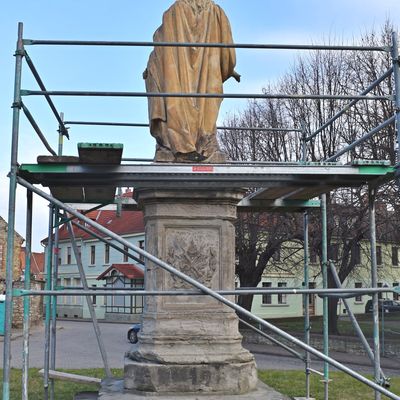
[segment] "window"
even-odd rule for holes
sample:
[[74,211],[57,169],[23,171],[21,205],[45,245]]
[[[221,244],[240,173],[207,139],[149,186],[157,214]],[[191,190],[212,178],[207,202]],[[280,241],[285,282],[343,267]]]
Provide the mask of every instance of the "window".
[[[58,301],[59,304],[63,304],[64,302],[64,296],[59,296],[57,297]],[[57,287],[61,287],[62,286],[62,282],[61,278],[58,278],[57,281]]]
[[[278,304],[287,304],[287,295],[285,294],[278,294]],[[287,287],[287,283],[285,282],[278,282],[278,288],[285,288]]]
[[104,251],[104,262],[105,264],[109,264],[110,262],[110,248],[109,244],[105,244]]
[[[64,304],[69,305],[71,304],[71,296],[65,296],[64,299]],[[65,278],[64,281],[64,286],[69,287],[71,286],[71,279],[69,278]]]
[[359,243],[357,243],[354,247],[353,252],[354,250],[354,261],[355,265],[357,265],[361,264],[361,247]]
[[339,258],[339,245],[336,243],[332,244],[331,243],[330,250],[330,256],[329,258],[334,261],[337,261]]
[[376,246],[376,253],[377,265],[380,266],[382,265],[382,247],[380,246]]
[[[363,300],[363,299],[362,295],[357,295],[355,298],[355,302],[362,302]],[[355,288],[362,288],[362,283],[358,282],[355,283]]]
[[[139,244],[139,248],[143,250],[145,249],[144,242],[145,244],[144,240],[141,240],[137,243]],[[144,261],[144,257],[143,255],[139,255],[141,256],[139,257],[141,261]]]
[[[95,305],[96,305],[97,297],[98,296],[94,295],[92,297],[92,304]],[[95,288],[93,289],[97,288],[97,285],[92,285],[92,288]]]
[[[309,303],[310,315],[315,315],[316,297],[317,296],[313,293],[310,293],[309,296]],[[314,282],[310,282],[309,285],[309,289],[316,289],[316,283]]]
[[315,248],[310,248],[309,251],[309,262],[314,264],[317,263],[317,252]]
[[90,265],[95,265],[95,246],[93,245],[91,246],[90,247]]
[[67,249],[67,255],[66,264],[70,265],[71,263],[71,247],[68,246]]
[[[400,296],[399,293],[393,293],[393,299],[394,301],[398,301],[400,300]],[[393,282],[393,288],[399,287],[399,282],[395,282],[394,284]]]
[[392,249],[392,266],[399,266],[399,261],[398,252],[399,248],[395,246],[393,246]]
[[[106,313],[138,314],[143,312],[143,296],[133,294],[130,296],[106,296]],[[111,287],[115,289],[122,289],[127,288],[140,290],[143,289],[144,279],[129,279],[120,274],[116,270],[112,270],[111,275],[106,278],[106,287]]]
[[[129,258],[127,254],[123,254],[123,262],[128,262],[128,258]],[[124,252],[127,252],[125,253],[129,252],[129,248],[126,246],[124,246]]]
[[[72,304],[77,305],[81,305],[82,303],[82,296],[74,296],[72,300]],[[73,278],[73,286],[75,287],[79,287],[81,286],[81,282],[80,278]]]
[[82,261],[81,254],[81,246],[77,246],[78,254],[80,260]]
[[[382,299],[383,298],[383,294],[382,293],[378,293],[378,299]],[[380,281],[377,285],[378,288],[382,288],[383,286],[383,285]]]
[[[263,294],[262,297],[262,304],[264,305],[268,305],[272,304],[272,295],[270,294]],[[265,288],[270,288],[272,285],[272,283],[270,282],[262,282],[262,287]]]
[[272,260],[276,262],[279,262],[281,259],[281,247],[279,246],[275,251],[272,256]]

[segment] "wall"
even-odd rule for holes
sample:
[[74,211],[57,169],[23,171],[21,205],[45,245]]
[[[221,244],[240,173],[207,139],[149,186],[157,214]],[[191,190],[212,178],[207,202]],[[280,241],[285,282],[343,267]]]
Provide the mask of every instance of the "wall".
[[[31,296],[30,315],[31,326],[40,325],[43,320],[43,296]],[[12,324],[13,328],[22,328],[23,324],[23,297],[13,297],[13,322]],[[40,281],[31,281],[31,290],[42,290],[44,287],[44,282]],[[14,289],[24,289],[24,281],[18,281],[13,284]],[[0,290],[4,288],[4,284],[0,286]]]
[[[330,335],[329,340],[329,350],[332,351],[366,355],[366,352],[360,340],[356,337],[343,337]],[[270,341],[252,330],[244,329],[239,332],[243,335],[243,343],[262,344],[271,345]],[[400,342],[393,340],[385,340],[385,355],[391,357],[396,356],[396,357],[400,356]],[[323,352],[323,336],[319,334],[312,334],[310,340],[311,346]],[[300,349],[292,344],[292,342],[281,338],[277,335],[271,332],[267,332],[269,336],[274,338],[294,349],[297,350]],[[299,339],[299,340],[304,341],[304,335],[297,335],[293,335]],[[371,348],[373,348],[373,344],[371,339],[370,344]]]
[[[0,279],[5,279],[6,273],[6,264],[7,246],[7,242],[8,226],[4,219],[0,217]],[[21,274],[20,267],[20,259],[21,247],[24,241],[24,240],[19,234],[15,233],[14,242],[14,249],[13,272],[13,279],[18,280]]]

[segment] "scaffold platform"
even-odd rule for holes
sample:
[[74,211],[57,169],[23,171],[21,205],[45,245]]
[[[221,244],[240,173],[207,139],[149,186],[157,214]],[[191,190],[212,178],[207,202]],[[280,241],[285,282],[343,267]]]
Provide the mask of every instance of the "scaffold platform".
[[[262,188],[239,203],[240,208],[274,208],[278,207],[301,208],[318,206],[316,202],[306,203],[322,194],[334,189],[348,187],[358,187],[378,181],[393,179],[395,171],[394,167],[378,162],[365,164],[342,165],[334,163],[295,163],[227,164],[214,165],[208,164],[160,164],[162,163],[128,165],[106,164],[54,163],[42,164],[22,164],[17,173],[32,184],[40,184],[45,187],[49,187],[53,195],[61,201],[76,202],[104,202],[108,199],[99,193],[97,199],[93,187],[112,188],[120,186],[132,187],[136,189],[147,188],[213,188]],[[89,200],[88,193],[92,193]],[[113,202],[112,195],[109,202]]]

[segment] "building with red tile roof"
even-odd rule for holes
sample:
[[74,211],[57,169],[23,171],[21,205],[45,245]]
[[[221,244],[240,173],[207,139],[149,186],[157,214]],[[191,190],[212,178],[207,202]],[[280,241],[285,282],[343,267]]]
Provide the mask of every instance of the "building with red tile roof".
[[113,264],[97,278],[97,280],[101,280],[106,279],[106,277],[111,275],[113,271],[117,271],[125,277],[129,279],[144,279],[144,272],[143,268],[139,268],[138,266],[134,264],[129,263],[127,264]]
[[[31,252],[31,260],[30,265],[31,271],[31,275],[35,280],[44,281],[45,261],[45,252],[38,253],[40,252]],[[22,246],[20,254],[20,275],[23,276],[25,270],[26,260],[26,248]]]
[[[92,231],[98,236],[105,239],[110,243],[105,243],[82,229],[74,225],[73,227],[78,251],[89,287],[94,288],[110,287],[127,288],[136,287],[141,289],[143,285],[143,268],[140,262],[140,256],[136,253],[95,229]],[[145,239],[143,214],[139,211],[123,211],[116,210],[102,209],[86,213],[87,217],[121,237],[137,247],[144,248]],[[97,317],[101,319],[122,321],[136,321],[138,317],[137,312],[141,313],[142,307],[137,307],[133,304],[142,303],[142,299],[135,301],[135,295],[126,298],[107,296],[93,296],[94,306]],[[77,261],[66,225],[62,225],[59,230],[59,243],[57,251],[58,257],[58,285],[65,287],[82,287],[82,283],[78,268]],[[89,312],[84,296],[59,296],[57,311],[58,317],[73,318],[89,318]],[[132,197],[132,192],[123,193],[123,197]],[[89,225],[75,220],[88,229],[92,229]],[[112,246],[118,246],[125,254],[118,251]],[[136,260],[129,257],[126,253],[132,254]],[[42,243],[47,244],[47,238]]]

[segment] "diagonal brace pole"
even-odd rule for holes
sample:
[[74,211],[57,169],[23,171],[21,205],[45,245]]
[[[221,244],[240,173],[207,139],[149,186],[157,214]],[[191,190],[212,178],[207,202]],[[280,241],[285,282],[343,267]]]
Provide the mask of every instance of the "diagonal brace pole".
[[[93,324],[93,326],[100,351],[103,361],[106,374],[108,378],[113,377],[111,370],[108,363],[108,360],[104,344],[95,311],[93,305],[92,300],[90,295],[85,295],[89,311]],[[88,285],[83,266],[81,257],[79,253],[74,232],[73,231],[72,224],[69,220],[67,226],[71,241],[79,272],[82,284],[85,290],[89,290]]]
[[[372,350],[363,332],[362,331],[360,326],[346,298],[342,297],[342,300],[354,328],[366,351],[368,356],[374,365],[375,358]],[[336,284],[337,288],[343,288],[334,264],[331,260],[329,264],[331,272]],[[383,381],[388,382],[388,378],[385,375],[381,368],[380,369],[381,377]]]

